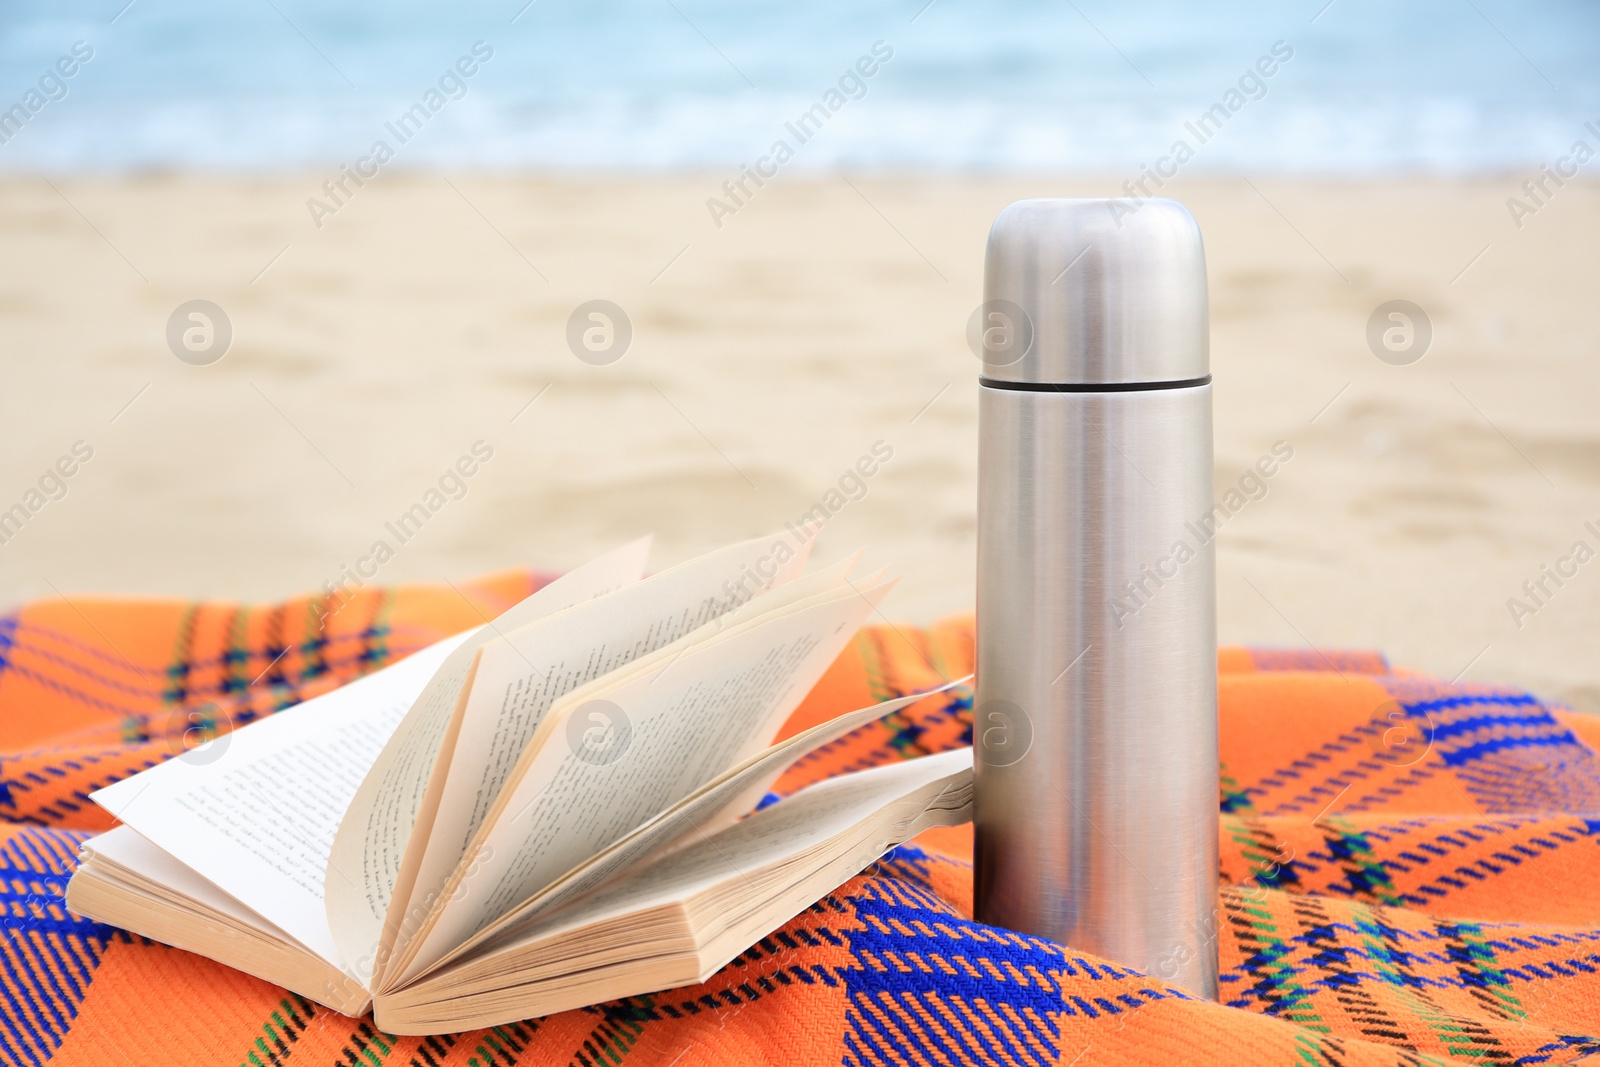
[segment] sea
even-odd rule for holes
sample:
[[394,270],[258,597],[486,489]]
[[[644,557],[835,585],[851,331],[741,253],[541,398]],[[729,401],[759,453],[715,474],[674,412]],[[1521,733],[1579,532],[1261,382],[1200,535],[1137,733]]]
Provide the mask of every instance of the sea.
[[803,171],[1142,172],[1144,168],[1325,174],[1487,172],[1555,163],[1581,140],[1600,150],[1600,4],[1587,0],[1343,0],[1114,3],[1102,0],[200,0],[8,0],[0,14],[0,171],[265,171],[362,164],[383,144],[389,165],[433,168],[652,171],[753,166]]

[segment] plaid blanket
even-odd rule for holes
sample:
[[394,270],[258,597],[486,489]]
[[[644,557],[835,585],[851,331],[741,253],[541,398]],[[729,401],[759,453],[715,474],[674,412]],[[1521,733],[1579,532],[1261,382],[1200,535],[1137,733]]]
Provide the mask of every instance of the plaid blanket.
[[[0,955],[0,1064],[703,1064],[863,1065],[1169,1063],[1417,1064],[1455,1062],[1570,1063],[1600,1049],[1600,723],[1508,688],[1450,684],[1390,668],[1378,654],[1222,649],[1222,887],[1219,898],[1222,1004],[1197,1001],[1155,979],[1066,947],[971,921],[971,827],[933,831],[891,854],[699,985],[481,1031],[431,1038],[396,1038],[228,968],[70,914],[61,901],[80,841],[110,824],[85,794],[217,734],[334,687],[505,608],[542,584],[539,575],[510,571],[469,583],[364,590],[335,611],[314,598],[267,605],[75,598],[34,603],[0,620],[0,856],[6,893]],[[968,672],[974,654],[970,618],[922,629],[865,629],[801,707],[787,729]],[[815,754],[779,783],[781,794],[828,774],[959,746],[970,739],[970,694],[926,700]]]

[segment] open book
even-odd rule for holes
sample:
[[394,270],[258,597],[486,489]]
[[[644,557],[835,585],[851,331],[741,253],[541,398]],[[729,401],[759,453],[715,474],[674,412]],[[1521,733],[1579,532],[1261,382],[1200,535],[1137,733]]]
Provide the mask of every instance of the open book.
[[917,694],[845,714],[774,745],[781,726],[893,584],[881,574],[852,578],[856,559],[806,574],[804,548],[780,536],[737,544],[644,578],[648,540],[629,544],[557,579],[491,622],[92,794],[123,825],[86,842],[66,897],[73,911],[218,960],[353,1016],[373,1008],[379,1028],[395,1034],[434,1034],[491,1025],[700,981],[911,835],[970,819],[970,748],[830,778],[751,814],[781,772],[812,751],[927,694]]

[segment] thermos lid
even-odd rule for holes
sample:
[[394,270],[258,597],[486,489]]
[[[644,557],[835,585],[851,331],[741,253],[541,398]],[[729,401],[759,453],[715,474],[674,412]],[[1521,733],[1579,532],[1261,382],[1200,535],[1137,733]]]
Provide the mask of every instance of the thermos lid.
[[1159,383],[1204,379],[1209,373],[1208,298],[1202,238],[1195,220],[1181,203],[1167,198],[1096,198],[1092,199],[1032,199],[1015,202],[1000,212],[989,233],[985,267],[985,303],[973,317],[970,340],[983,361],[982,377],[998,383],[1068,385]]

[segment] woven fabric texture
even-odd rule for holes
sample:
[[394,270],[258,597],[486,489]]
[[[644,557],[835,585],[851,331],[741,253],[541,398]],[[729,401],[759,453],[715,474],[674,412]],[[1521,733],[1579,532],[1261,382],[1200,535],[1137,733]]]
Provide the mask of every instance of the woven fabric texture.
[[[704,984],[465,1034],[400,1039],[224,966],[70,914],[62,900],[80,842],[111,824],[87,793],[490,618],[543,584],[543,576],[519,570],[464,583],[365,589],[337,604],[306,598],[271,605],[76,598],[38,602],[0,619],[0,852],[5,930],[0,942],[0,1064],[689,1065],[693,1064],[870,1065],[1169,1063],[1281,1064],[1574,1063],[1600,1048],[1600,721],[1508,688],[1448,683],[1392,668],[1376,653],[1222,649],[1220,656],[1222,778],[1218,918],[1222,1003],[1200,1002],[1161,981],[1062,945],[971,920],[971,826],[933,831],[898,849],[749,950]],[[922,628],[864,629],[795,714],[786,732],[971,671],[974,628],[969,617]],[[778,784],[781,795],[827,775],[971,743],[971,692],[917,703],[806,758]]]

